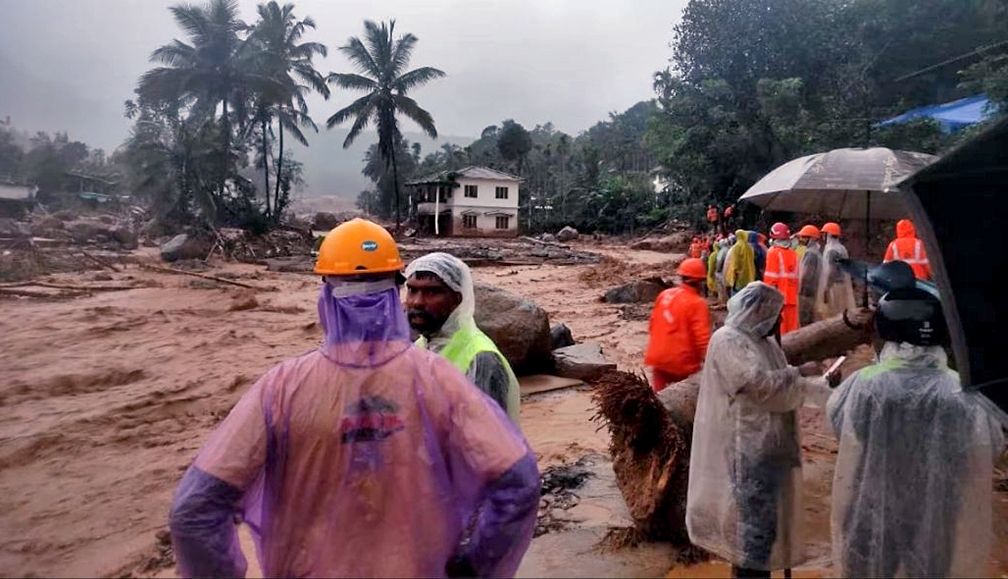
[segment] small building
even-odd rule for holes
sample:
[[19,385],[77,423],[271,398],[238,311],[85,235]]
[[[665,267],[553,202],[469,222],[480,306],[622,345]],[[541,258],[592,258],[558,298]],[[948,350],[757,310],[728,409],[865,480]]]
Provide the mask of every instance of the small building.
[[36,186],[19,185],[0,182],[0,217],[19,218],[28,212],[36,203],[35,195],[38,189]]
[[421,232],[439,236],[498,237],[516,237],[518,233],[518,194],[520,178],[485,167],[468,167],[455,171],[447,171],[407,183],[414,201]]

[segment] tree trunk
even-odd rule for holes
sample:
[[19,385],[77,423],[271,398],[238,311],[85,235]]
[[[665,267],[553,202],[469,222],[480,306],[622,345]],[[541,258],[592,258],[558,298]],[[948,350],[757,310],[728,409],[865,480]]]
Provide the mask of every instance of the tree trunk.
[[279,204],[281,183],[282,170],[283,150],[284,147],[282,121],[278,117],[278,158],[276,162],[276,177],[274,201],[274,223],[279,222],[280,216]]
[[227,98],[222,99],[223,107],[224,143],[221,172],[219,187],[219,200],[223,199],[228,170],[230,141],[230,125],[228,111],[228,103]]
[[391,155],[391,161],[393,169],[393,177],[396,218],[396,232],[399,232],[401,225],[400,200],[400,194],[397,163],[396,154],[396,149],[399,143],[395,143]]
[[268,155],[269,147],[268,149],[267,122],[266,117],[264,114],[261,119],[262,139],[262,148],[264,176],[264,190],[266,205],[266,215],[267,219],[270,218],[270,191],[269,178]]
[[[672,384],[656,395],[644,376],[621,372],[611,372],[598,381],[592,398],[599,410],[594,419],[607,424],[611,436],[610,451],[619,489],[627,504],[638,531],[651,540],[665,540],[680,544],[689,543],[685,525],[685,510],[691,437],[700,384],[699,372],[680,382]],[[862,309],[848,315],[849,326],[842,316],[815,323],[784,336],[781,344],[791,365],[837,357],[861,344],[872,343],[872,312]]]

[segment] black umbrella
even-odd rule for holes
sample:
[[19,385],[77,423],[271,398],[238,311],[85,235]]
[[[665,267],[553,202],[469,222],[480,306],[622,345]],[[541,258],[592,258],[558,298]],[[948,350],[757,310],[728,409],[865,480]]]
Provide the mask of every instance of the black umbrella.
[[998,280],[1008,268],[1008,254],[1005,250],[1006,231],[1003,216],[996,211],[1005,207],[1008,199],[1008,117],[946,154],[938,161],[907,178],[899,185],[907,194],[907,204],[927,249],[933,274],[941,294],[958,368],[964,387],[979,389],[1000,408],[999,417],[1008,427],[1008,313],[1008,287]]

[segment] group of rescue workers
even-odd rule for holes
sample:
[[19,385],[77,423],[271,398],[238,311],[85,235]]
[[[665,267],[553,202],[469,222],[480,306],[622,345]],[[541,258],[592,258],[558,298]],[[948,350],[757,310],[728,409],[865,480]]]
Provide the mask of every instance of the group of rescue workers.
[[[533,535],[541,486],[535,456],[519,429],[519,384],[505,357],[474,322],[475,302],[471,272],[462,261],[446,253],[431,253],[404,267],[393,237],[379,225],[357,218],[333,229],[320,246],[315,272],[322,278],[317,311],[325,336],[321,347],[273,367],[251,387],[207,441],[183,476],[171,506],[170,528],[180,576],[244,576],[248,565],[238,541],[236,520],[248,526],[264,576],[513,577]],[[658,296],[647,355],[657,389],[702,370],[693,437],[686,520],[692,542],[730,561],[737,576],[761,576],[802,563],[801,450],[796,410],[807,400],[828,404],[828,417],[841,442],[834,484],[834,558],[843,576],[930,577],[981,573],[990,542],[991,469],[1002,443],[1001,432],[949,370],[942,345],[945,335],[940,303],[931,294],[910,288],[890,292],[879,301],[876,325],[885,342],[877,363],[851,376],[834,392],[836,377],[807,377],[808,369],[789,366],[778,341],[784,317],[797,315],[787,296],[802,278],[797,251],[783,244],[789,234],[774,225],[761,283],[747,232],[738,231],[728,251],[746,283],[731,277],[726,324],[711,336],[709,310],[701,294],[708,281],[708,267],[698,259],[686,259],[678,269],[683,284]],[[893,260],[926,259],[922,249],[903,242],[893,249]],[[818,251],[818,232],[799,230],[803,255]],[[829,237],[821,268],[829,270],[829,242],[841,235],[824,226]]]
[[[839,372],[819,375],[819,365],[789,366],[780,343],[781,335],[855,307],[852,282],[841,261],[848,257],[838,224],[803,225],[793,237],[787,224],[777,222],[770,228],[768,249],[759,233],[742,230],[713,244],[709,255],[686,258],[676,271],[682,283],[659,294],[651,316],[645,362],[652,370],[652,387],[657,391],[702,371],[693,431],[685,522],[692,542],[732,562],[735,577],[770,577],[770,570],[789,569],[806,561],[802,530],[802,464],[798,409],[807,403],[825,407],[829,422],[840,442],[833,485],[832,530],[834,563],[840,577],[925,577],[982,576],[992,536],[992,471],[1004,444],[1001,426],[981,407],[977,394],[964,392],[946,357],[947,330],[940,300],[914,282],[931,276],[926,252],[909,219],[900,221],[883,259],[895,278],[907,281],[880,297],[875,315],[877,331],[884,343],[874,364],[857,371],[840,384]],[[710,308],[702,290],[728,302],[724,325],[711,335]]]

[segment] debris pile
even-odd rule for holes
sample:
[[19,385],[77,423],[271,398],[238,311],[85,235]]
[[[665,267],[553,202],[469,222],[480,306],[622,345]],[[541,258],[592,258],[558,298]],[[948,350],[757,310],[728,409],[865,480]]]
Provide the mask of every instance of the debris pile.
[[582,487],[588,478],[595,475],[590,469],[589,457],[582,457],[573,463],[548,467],[541,473],[541,495],[534,537],[553,532],[564,530],[570,522],[557,517],[556,511],[566,511],[577,505],[580,499],[573,491]]

